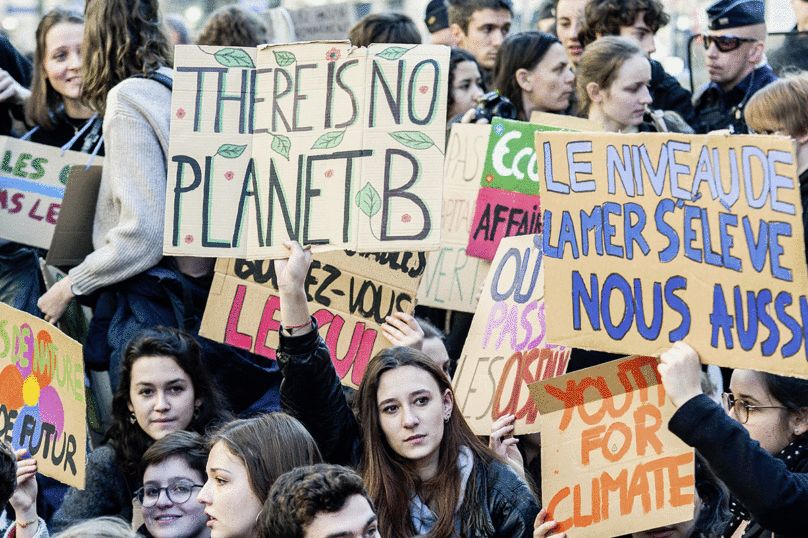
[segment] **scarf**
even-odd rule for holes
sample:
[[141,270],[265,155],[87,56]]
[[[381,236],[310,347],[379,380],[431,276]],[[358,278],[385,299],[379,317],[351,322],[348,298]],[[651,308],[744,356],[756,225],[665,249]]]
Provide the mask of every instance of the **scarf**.
[[[437,521],[437,515],[424,503],[420,499],[417,494],[414,494],[409,503],[409,510],[411,519],[417,535],[426,535],[433,527]],[[463,502],[467,483],[473,468],[473,456],[470,449],[465,446],[461,446],[459,451],[458,460],[458,466],[461,477],[461,483],[460,494],[456,508],[458,511]]]

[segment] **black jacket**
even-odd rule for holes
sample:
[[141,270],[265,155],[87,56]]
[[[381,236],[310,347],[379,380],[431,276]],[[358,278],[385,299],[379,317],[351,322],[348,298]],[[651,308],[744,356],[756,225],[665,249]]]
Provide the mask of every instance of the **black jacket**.
[[650,60],[651,68],[651,80],[649,86],[652,99],[651,107],[656,110],[671,111],[677,112],[689,125],[693,126],[696,119],[696,114],[693,106],[691,93],[680,85],[676,78],[667,73],[659,62],[655,60]]
[[[300,419],[316,441],[326,462],[358,467],[362,453],[362,445],[360,427],[343,394],[339,379],[333,366],[328,348],[316,330],[297,337],[286,337],[281,333],[277,360],[283,375],[280,392],[282,410]],[[473,520],[477,522],[476,529],[466,538],[531,538],[535,519],[539,508],[529,488],[506,464],[496,461],[486,466],[475,460],[474,470],[477,474],[477,504],[481,511],[473,515],[463,514],[456,518],[456,528],[460,529],[460,516],[464,521]]]
[[[9,73],[13,79],[27,89],[30,85],[32,68],[30,62],[19,53],[4,36],[0,35],[0,67]],[[10,135],[12,125],[11,116],[19,120],[23,120],[24,116],[23,111],[23,107],[19,105],[9,105],[8,103],[0,102],[0,135]]]
[[734,134],[748,134],[749,131],[743,116],[745,106],[751,96],[776,79],[768,64],[755,69],[735,86],[729,90],[725,92],[715,83],[711,82],[695,99],[696,122],[693,126],[697,133],[707,133],[711,131],[731,128]]
[[701,453],[709,464],[716,477],[724,483],[733,495],[752,516],[743,538],[775,536],[785,538],[806,536],[806,526],[802,516],[808,506],[808,452],[797,450],[797,456],[790,458],[782,452],[776,456],[771,455],[761,448],[758,442],[751,439],[746,429],[706,395],[700,395],[687,402],[679,408],[669,422],[669,430]]

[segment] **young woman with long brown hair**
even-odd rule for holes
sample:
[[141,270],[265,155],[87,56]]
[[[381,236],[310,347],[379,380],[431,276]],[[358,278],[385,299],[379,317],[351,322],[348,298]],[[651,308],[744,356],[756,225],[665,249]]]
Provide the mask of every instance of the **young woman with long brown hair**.
[[434,538],[446,538],[450,536],[529,537],[539,508],[527,485],[497,456],[476,438],[454,404],[454,397],[448,377],[432,359],[417,350],[400,347],[385,349],[370,360],[359,388],[359,422],[346,403],[327,347],[316,331],[315,320],[309,315],[304,285],[312,254],[290,241],[291,254],[288,261],[276,261],[280,297],[282,329],[278,359],[284,378],[281,387],[281,401],[286,411],[300,419],[317,441],[327,462],[358,465],[378,512],[380,535],[401,538],[424,535]]

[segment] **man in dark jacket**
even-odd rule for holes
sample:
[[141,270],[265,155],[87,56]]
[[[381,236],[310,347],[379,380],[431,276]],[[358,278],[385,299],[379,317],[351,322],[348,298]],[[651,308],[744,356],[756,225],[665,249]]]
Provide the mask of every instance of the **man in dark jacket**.
[[12,116],[19,120],[23,120],[23,111],[22,107],[30,92],[27,88],[31,81],[31,64],[11,44],[6,38],[0,35],[0,135],[12,135]]
[[656,50],[654,37],[659,28],[668,23],[670,18],[664,11],[662,3],[658,0],[590,0],[586,6],[578,38],[583,47],[603,36],[612,35],[624,37],[635,40],[649,57],[652,70],[649,90],[653,101],[651,105],[652,109],[675,111],[689,124],[695,123],[695,112],[692,105],[690,92],[683,88],[675,78],[665,72],[661,64],[655,60],[650,60],[650,55]]
[[767,33],[764,16],[764,4],[762,0],[720,0],[708,8],[709,30],[702,38],[705,48],[706,63],[711,82],[695,100],[697,119],[696,131],[704,133],[720,129],[728,129],[735,134],[747,134],[748,129],[744,120],[743,110],[750,97],[757,91],[776,79],[769,65],[757,66],[763,58]]

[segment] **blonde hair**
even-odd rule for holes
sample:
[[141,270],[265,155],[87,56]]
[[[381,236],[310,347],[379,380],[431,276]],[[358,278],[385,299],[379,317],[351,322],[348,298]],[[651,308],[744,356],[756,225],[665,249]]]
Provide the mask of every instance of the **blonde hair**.
[[750,129],[758,133],[771,132],[781,132],[793,137],[800,137],[808,134],[808,72],[798,71],[787,75],[769,84],[754,94],[747,103],[744,112],[745,120]]
[[57,534],[54,538],[135,538],[138,536],[133,530],[130,524],[119,518],[110,516],[104,516],[80,522]]
[[647,57],[645,53],[635,42],[616,36],[607,36],[596,40],[587,46],[580,60],[576,70],[576,89],[579,100],[579,115],[584,117],[588,115],[592,102],[587,90],[587,85],[592,82],[596,83],[600,89],[608,91],[623,64],[629,59],[635,56]]

